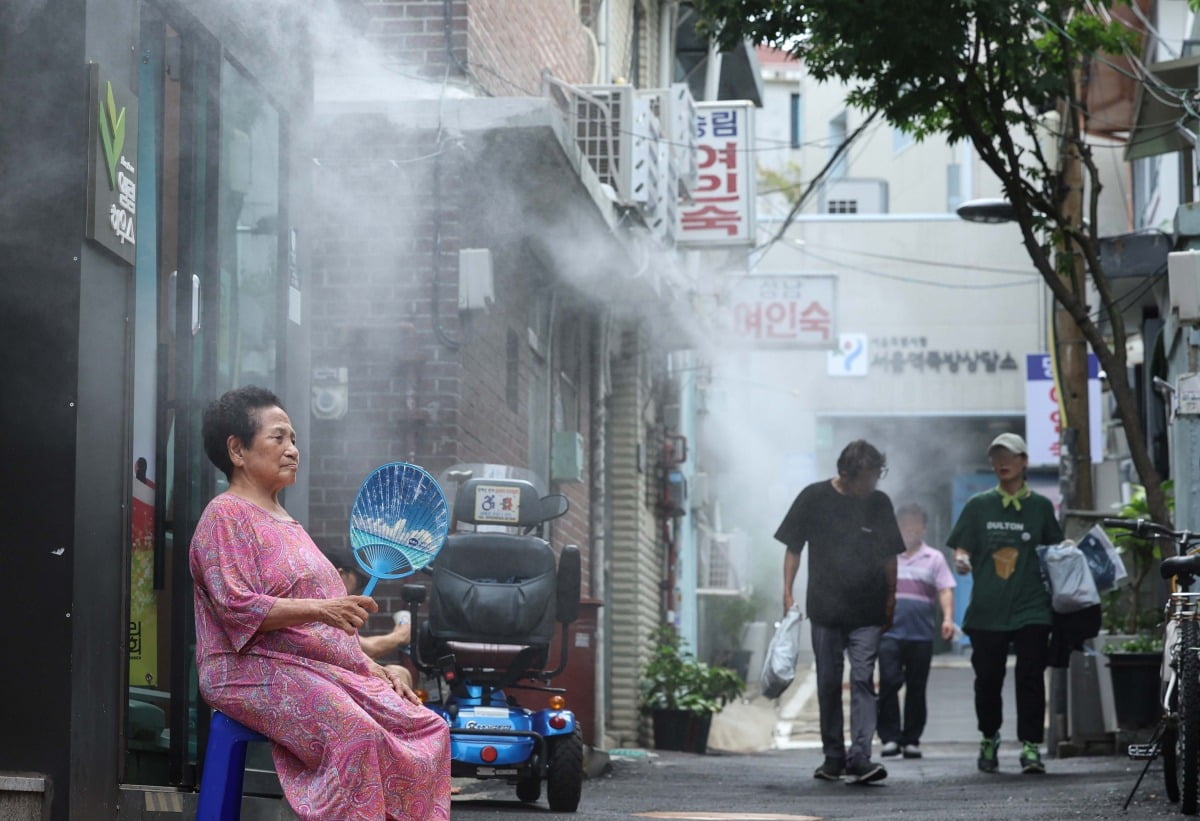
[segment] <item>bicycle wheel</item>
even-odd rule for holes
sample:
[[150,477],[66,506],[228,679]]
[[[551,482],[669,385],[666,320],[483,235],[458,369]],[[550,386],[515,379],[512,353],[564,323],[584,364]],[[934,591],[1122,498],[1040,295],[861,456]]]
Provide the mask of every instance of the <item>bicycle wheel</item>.
[[1185,620],[1180,626],[1178,672],[1178,742],[1177,767],[1180,797],[1180,812],[1186,815],[1195,815],[1197,811],[1198,788],[1200,788],[1200,653],[1200,623]]

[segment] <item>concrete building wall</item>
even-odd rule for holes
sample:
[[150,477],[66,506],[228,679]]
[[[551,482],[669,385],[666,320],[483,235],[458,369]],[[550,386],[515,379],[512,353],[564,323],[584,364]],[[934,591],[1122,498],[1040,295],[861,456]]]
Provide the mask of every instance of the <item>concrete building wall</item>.
[[[953,213],[953,197],[964,199],[1002,196],[999,184],[973,152],[936,136],[918,142],[879,119],[863,132],[844,156],[844,176],[849,179],[880,180],[887,182],[887,213]],[[781,171],[790,165],[797,182],[808,184],[828,162],[836,146],[835,134],[851,135],[867,118],[866,113],[845,105],[846,87],[830,82],[817,82],[805,72],[801,64],[776,51],[761,49],[765,100],[757,121],[759,167]],[[801,103],[801,146],[796,150],[780,146],[790,138],[790,95],[799,94]],[[772,216],[780,211],[779,197],[763,198],[763,215]],[[814,197],[803,212],[818,213],[821,198]],[[844,132],[833,127],[834,120],[844,120]]]
[[[956,218],[907,222],[884,218],[853,220],[831,218],[798,221],[788,232],[788,240],[774,245],[752,273],[829,273],[837,275],[837,331],[868,336],[868,374],[860,378],[829,376],[825,350],[795,351],[777,354],[757,352],[755,357],[785,357],[788,369],[780,374],[806,394],[806,406],[817,412],[875,409],[884,401],[889,413],[918,413],[948,407],[960,412],[1024,409],[1024,355],[1044,349],[1045,300],[1041,278],[1022,257],[1017,226],[968,223]],[[1006,358],[1017,368],[1000,368]]]

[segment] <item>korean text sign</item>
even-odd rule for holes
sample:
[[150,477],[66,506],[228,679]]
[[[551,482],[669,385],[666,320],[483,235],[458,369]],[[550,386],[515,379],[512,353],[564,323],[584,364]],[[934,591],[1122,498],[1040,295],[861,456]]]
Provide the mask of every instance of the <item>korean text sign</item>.
[[[1051,358],[1048,354],[1027,354],[1026,391],[1026,438],[1029,451],[1029,465],[1059,465],[1062,423]],[[1101,418],[1101,398],[1098,358],[1093,354],[1088,354],[1089,441],[1092,463],[1103,462],[1103,434]]]
[[732,280],[730,306],[730,326],[734,340],[760,347],[801,348],[835,348],[838,341],[836,330],[836,277],[832,275],[751,275]]
[[722,101],[697,104],[699,182],[692,194],[692,202],[680,206],[678,245],[688,247],[744,246],[755,244],[755,164],[753,160],[754,134],[754,106],[749,101]]
[[89,65],[90,144],[88,151],[88,192],[85,236],[92,239],[127,263],[134,264],[137,186],[138,116],[137,99],[129,89],[111,79],[97,63]]

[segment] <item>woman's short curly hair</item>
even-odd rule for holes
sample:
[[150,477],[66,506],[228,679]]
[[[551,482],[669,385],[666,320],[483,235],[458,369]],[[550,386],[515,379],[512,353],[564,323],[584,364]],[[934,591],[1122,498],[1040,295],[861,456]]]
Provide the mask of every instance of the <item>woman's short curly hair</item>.
[[230,390],[209,404],[203,413],[202,426],[202,436],[205,452],[214,465],[224,473],[227,479],[232,479],[233,465],[229,456],[227,444],[229,436],[235,436],[245,447],[250,445],[261,424],[260,411],[265,408],[283,407],[277,396],[269,390],[252,385]]
[[886,456],[868,442],[860,439],[849,443],[840,454],[837,463],[838,474],[848,479],[854,479],[866,473],[883,470],[886,466]]

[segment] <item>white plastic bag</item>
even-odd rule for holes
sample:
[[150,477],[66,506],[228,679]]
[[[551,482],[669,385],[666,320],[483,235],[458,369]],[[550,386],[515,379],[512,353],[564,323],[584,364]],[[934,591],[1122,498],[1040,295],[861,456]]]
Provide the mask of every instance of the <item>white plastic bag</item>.
[[1058,544],[1039,547],[1038,551],[1051,592],[1053,610],[1058,613],[1069,614],[1100,603],[1100,596],[1084,553],[1073,541],[1068,540]]
[[1079,547],[1085,554],[1098,591],[1102,594],[1121,586],[1129,581],[1124,562],[1105,531],[1100,525],[1095,525],[1079,540]]
[[784,692],[794,679],[797,662],[800,639],[800,627],[803,617],[798,605],[794,605],[778,624],[768,647],[760,681],[762,694],[769,698],[776,698]]

